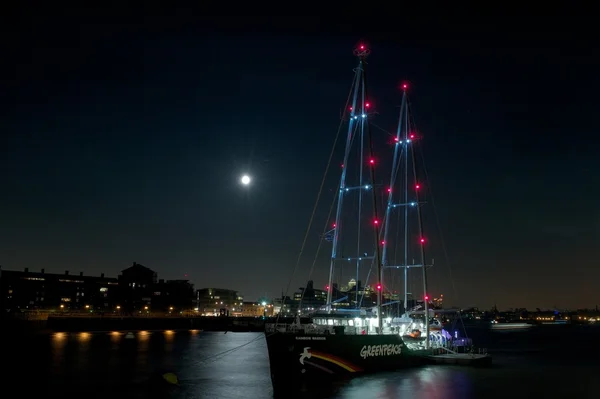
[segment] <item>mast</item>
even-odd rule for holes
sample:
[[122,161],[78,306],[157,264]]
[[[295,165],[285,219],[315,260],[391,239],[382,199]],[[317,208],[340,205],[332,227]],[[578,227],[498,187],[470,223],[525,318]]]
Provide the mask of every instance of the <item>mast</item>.
[[[416,203],[419,240],[420,256],[422,271],[423,295],[425,318],[425,329],[426,333],[425,348],[429,350],[430,344],[429,340],[430,334],[429,311],[429,302],[426,267],[425,260],[425,238],[423,234],[423,224],[421,211],[420,194],[421,185],[416,165],[416,161],[414,151],[414,146],[410,145],[410,151],[412,160],[412,164],[414,183],[414,187]],[[410,140],[413,137],[412,134],[408,136]]]
[[404,195],[404,248],[404,262],[403,275],[404,295],[403,302],[405,315],[408,311],[408,251],[409,246],[408,235],[408,222],[409,200],[409,189],[408,182],[409,178],[408,147],[410,143],[408,128],[408,117],[406,85],[403,85],[404,90],[403,100],[403,104],[405,107],[406,114],[404,130],[404,146],[403,144],[404,152],[404,185],[403,189]]
[[[399,145],[406,142],[402,137],[402,133],[407,134],[404,128],[404,116],[406,112],[406,92],[404,92],[400,109],[400,114],[395,139],[394,152],[392,164],[392,171],[390,177],[390,182],[388,190],[388,196],[384,222],[384,232],[382,250],[382,262],[383,268],[389,267],[388,256],[389,229],[390,223],[390,219],[393,208],[402,205],[405,210],[404,229],[405,233],[404,258],[404,265],[407,265],[408,250],[407,233],[408,225],[407,221],[408,209],[407,189],[405,177],[404,199],[402,203],[398,204],[394,204],[393,188],[396,181],[401,158],[403,157],[406,165],[408,161],[407,152],[407,144]],[[405,281],[405,286],[404,305],[406,311],[406,302],[407,292],[406,281],[407,267],[404,267]],[[406,166],[404,173],[408,173]],[[383,274],[380,279],[383,283]]]
[[[401,105],[398,125],[396,134],[394,138],[395,142],[391,176],[385,217],[382,261],[385,268],[402,268],[404,273],[404,311],[408,311],[408,269],[422,267],[423,294],[426,336],[425,345],[429,349],[429,335],[430,331],[429,320],[429,300],[427,284],[427,274],[425,260],[425,239],[423,233],[423,226],[420,195],[421,185],[418,173],[413,142],[414,134],[410,132],[410,109],[407,94],[407,85],[403,83],[402,88],[404,92]],[[390,219],[393,208],[402,207],[404,211],[403,239],[404,243],[403,264],[399,265],[389,265],[388,259],[389,231]],[[416,211],[417,227],[419,250],[419,263],[408,264],[410,242],[409,237],[409,211],[413,207]],[[403,168],[402,195],[400,202],[394,202],[394,187],[398,178],[398,174],[401,164]],[[409,187],[409,179],[413,179],[413,187]],[[408,172],[410,167],[412,170],[412,174]]]
[[[362,156],[364,149],[364,133],[368,125],[367,120],[367,113],[369,105],[366,101],[366,94],[365,73],[364,69],[366,56],[367,57],[371,51],[364,45],[360,43],[353,53],[359,58],[358,67],[354,70],[355,74],[351,98],[350,116],[346,138],[345,151],[343,160],[333,233],[331,258],[327,289],[326,311],[331,311],[332,294],[333,286],[333,278],[337,257],[340,247],[340,241],[342,226],[342,212],[344,195],[352,190],[358,189],[361,194],[360,198],[359,213],[359,222],[360,220],[360,207],[362,204],[362,190],[369,190],[370,185],[363,185],[363,166],[361,162],[360,169],[359,186],[355,187],[348,187],[346,181],[349,164],[348,163],[355,131],[359,129]],[[362,257],[357,253],[356,259],[357,275],[361,260],[369,257]],[[345,258],[349,260],[354,260],[351,258]]]
[[[383,321],[382,304],[383,286],[382,284],[383,272],[380,241],[381,237],[381,224],[379,220],[377,204],[376,189],[371,190],[374,236],[374,246],[375,250],[374,257],[374,261],[377,267],[377,275],[378,281],[376,285],[377,293],[377,305],[378,333],[379,335],[383,334]],[[375,161],[373,147],[373,143],[370,125],[365,117],[365,121],[363,125],[366,130],[366,134],[368,142],[369,159],[368,164],[370,171],[371,184],[375,185]],[[358,53],[359,58],[366,58],[368,53],[361,44]],[[363,71],[363,92],[366,96],[366,75]],[[363,117],[367,115],[364,107],[369,103],[363,102]],[[370,189],[366,185],[365,188]]]

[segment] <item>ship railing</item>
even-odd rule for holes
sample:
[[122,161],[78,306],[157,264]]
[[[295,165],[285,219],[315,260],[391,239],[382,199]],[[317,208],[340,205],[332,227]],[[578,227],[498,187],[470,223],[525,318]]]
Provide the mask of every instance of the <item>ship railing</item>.
[[450,349],[451,348],[443,347],[439,347],[434,349],[439,349],[440,352],[443,352],[453,354],[457,354],[459,353],[455,351]]
[[[336,329],[343,328],[343,335],[369,335],[376,334],[375,330],[369,327],[349,326],[336,326],[316,324],[303,324],[299,325],[295,323],[289,324],[285,324],[265,323],[265,332],[270,333],[276,332],[283,333],[297,333],[302,330],[305,334],[316,335],[336,335]],[[398,331],[385,326],[381,334],[386,335],[393,335],[402,334]],[[436,343],[436,345],[443,345],[440,343]]]
[[[285,324],[265,323],[265,331],[269,333],[277,332],[284,333],[296,333],[303,330],[305,334],[316,335],[334,335],[336,326],[338,328],[342,326],[319,325],[313,324],[304,324],[300,325],[294,324]],[[344,326],[344,335],[363,335],[363,330],[366,331],[365,327]]]

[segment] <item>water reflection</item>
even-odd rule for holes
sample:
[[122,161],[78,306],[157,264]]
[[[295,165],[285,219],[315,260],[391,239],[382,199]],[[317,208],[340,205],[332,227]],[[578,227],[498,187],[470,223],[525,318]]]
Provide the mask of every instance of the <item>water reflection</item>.
[[63,332],[57,332],[53,334],[52,335],[53,340],[57,341],[61,341],[65,339],[67,336],[67,334]]
[[87,343],[91,338],[91,334],[88,332],[82,332],[78,334],[78,341],[82,343]]
[[147,350],[150,344],[151,334],[150,332],[146,331],[139,331],[136,337],[137,346],[139,349],[139,351],[143,352]]
[[54,352],[55,351],[59,351],[67,344],[68,336],[66,333],[61,332],[57,332],[52,335],[51,340],[51,346]]
[[473,398],[471,380],[464,374],[471,369],[450,366],[440,367],[436,366],[419,369],[412,369],[393,373],[379,374],[374,376],[359,378],[351,381],[345,386],[340,389],[338,397],[351,399],[356,398],[375,397],[384,399],[417,397],[425,399],[450,399]]
[[119,343],[122,337],[122,335],[120,332],[114,331],[110,333],[110,338],[111,342],[115,344]]
[[[125,398],[151,398],[154,393],[148,382],[166,372],[175,372],[181,384],[161,398],[272,398],[269,364],[264,335],[259,333],[224,333],[191,331],[161,331],[132,332],[133,338],[124,339],[128,332],[76,333],[56,333],[49,336],[21,339],[10,343],[11,347],[31,348],[31,354],[20,351],[14,353],[9,373],[5,378],[12,382],[23,380],[19,387],[22,397]],[[362,377],[339,385],[318,386],[300,395],[304,398],[393,398],[458,399],[522,397],[558,397],[597,398],[597,391],[591,388],[599,374],[597,356],[588,359],[559,357],[554,347],[546,356],[513,354],[496,357],[494,368],[487,369],[447,366],[434,366]],[[516,394],[509,388],[498,387],[520,387]],[[35,389],[44,390],[42,395],[32,393]],[[590,342],[595,342],[598,336],[596,332]],[[33,375],[37,384],[30,384]]]

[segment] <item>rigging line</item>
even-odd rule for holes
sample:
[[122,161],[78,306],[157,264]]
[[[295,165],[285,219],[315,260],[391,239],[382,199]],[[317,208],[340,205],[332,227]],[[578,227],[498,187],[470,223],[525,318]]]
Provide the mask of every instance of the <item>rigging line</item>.
[[201,363],[205,363],[210,360],[214,361],[218,360],[222,357],[227,355],[238,350],[263,338],[263,334],[261,334],[250,341],[235,347],[206,357],[198,360],[191,365],[195,365]]
[[[292,282],[299,265],[308,238],[323,189],[335,150],[344,122],[344,116],[346,115],[351,96],[354,88],[354,79],[345,104],[345,110],[340,121],[334,141],[330,152],[328,161],[320,186],[317,196],[306,231],[303,240],[299,254],[291,276],[288,282],[284,296],[282,299],[282,310],[283,308]],[[262,333],[261,335],[250,341],[229,350],[214,355],[203,360],[203,361],[220,356],[224,356],[257,341],[262,338]],[[275,325],[277,325],[281,314],[281,310],[277,315]],[[305,288],[302,298],[304,297]],[[269,335],[275,334],[276,331],[271,334]]]
[[[327,176],[336,147],[344,122],[344,117],[347,113],[348,108],[351,96],[354,89],[355,80],[354,78],[346,101],[343,114],[338,127],[337,131],[329,156],[327,164],[319,189],[317,196],[302,243],[292,274],[288,282],[285,293],[284,298],[282,298],[282,310],[285,303],[285,299],[287,298],[291,284],[298,268],[312,225],[314,218],[320,199]],[[279,312],[276,319],[276,326],[278,323],[281,312]]]
[[[339,124],[335,138],[330,152],[328,161],[319,189],[317,196],[303,240],[300,251],[298,255],[297,260],[287,285],[284,297],[282,300],[282,310],[285,304],[285,299],[287,298],[292,281],[297,270],[308,238],[323,189],[335,150],[344,122],[344,117],[347,113],[347,111],[354,87],[354,78],[346,102],[344,109],[345,109]],[[238,346],[198,361],[200,362],[224,356],[255,342],[263,338],[262,334],[254,339]],[[275,325],[277,325],[281,314],[281,312],[279,312],[276,319]],[[333,208],[333,203],[330,209],[330,215]],[[311,269],[314,269],[315,260]],[[270,334],[271,335],[276,334],[276,331]],[[303,292],[302,299],[304,296],[305,288]],[[335,202],[335,195],[334,197],[334,204]],[[320,241],[319,248],[321,245]],[[329,216],[327,222],[328,224]]]
[[[377,285],[381,282],[382,275],[381,258],[381,248],[379,244],[381,240],[381,226],[376,225],[374,230],[374,244],[375,244],[373,261],[370,269],[370,271],[375,263],[377,267]],[[372,132],[370,128],[371,124],[369,117],[366,122],[366,127],[363,122],[363,127],[366,131],[367,148],[369,159],[374,160],[374,153]],[[371,190],[372,208],[374,223],[378,223],[378,204],[377,202],[376,189]],[[377,301],[379,325],[380,332],[381,334],[381,323],[382,319],[380,314],[383,289],[381,290],[377,290]],[[372,186],[376,183],[375,173],[375,165],[369,165],[369,172]],[[362,83],[363,89],[363,98],[367,97],[366,92],[368,86],[367,83],[367,75],[364,71]]]
[[[339,251],[336,251],[336,257],[338,252],[341,258],[345,257],[344,256],[344,252],[346,245],[345,240],[342,240],[341,229],[339,234],[338,232],[338,237],[339,248],[338,246]],[[356,123],[353,127],[352,137],[351,138],[350,145],[351,149],[356,139],[358,129],[360,124]],[[346,182],[349,180],[348,175],[353,172],[350,172],[347,170]],[[356,196],[352,197],[352,201],[356,202]],[[340,183],[338,187],[341,187],[341,176],[340,179]],[[343,222],[340,222],[340,228],[343,224]],[[338,278],[337,274],[335,278]],[[351,155],[350,155],[348,159],[349,160]]]
[[359,303],[359,309],[362,305],[363,300],[365,295],[367,285],[369,284],[369,280],[374,264],[375,266],[375,262],[374,257],[371,261],[371,265],[367,274],[367,275],[363,289],[360,302]]
[[[308,280],[310,280],[314,271],[316,264],[318,256],[322,247],[323,240],[320,238],[317,248],[311,267],[309,271]],[[323,230],[322,237],[329,229],[329,221],[335,205],[337,197],[335,194],[333,197]],[[301,310],[302,304],[306,290],[306,286],[302,293],[302,295],[299,304]],[[336,187],[341,187],[341,176],[340,181]],[[355,132],[353,132],[352,140],[354,140]],[[355,129],[356,131],[356,127],[359,125],[356,125]],[[338,226],[334,227],[338,229]]]
[[[319,242],[309,273],[308,279],[310,280],[311,277],[315,267],[320,250],[321,249],[323,240],[321,239]],[[336,197],[334,194],[330,207],[324,228],[323,229],[323,235],[328,231],[329,221],[334,208],[334,206],[336,202]],[[304,293],[303,291],[302,298],[303,299],[304,297]]]
[[394,138],[396,135],[381,127],[373,123],[371,123],[371,127],[372,126],[378,129],[387,134],[391,137]]
[[[453,275],[452,268],[447,249],[438,212],[435,203],[431,181],[428,174],[423,149],[419,145],[417,151],[421,157],[423,172],[428,183],[428,189],[435,218],[441,245],[447,265],[449,277],[455,297],[455,298],[459,299],[458,289],[457,291]],[[410,111],[408,114],[411,124],[415,129],[416,125],[413,117],[410,100],[409,99],[407,105]],[[468,339],[468,333],[460,312],[459,313],[459,319],[463,329],[464,334]],[[425,267],[424,263],[423,267]]]
[[[398,238],[400,234],[400,226],[401,228],[400,221],[400,212],[396,212],[397,221],[396,230],[394,252],[394,264],[398,265],[398,248],[400,240]],[[393,287],[395,282],[400,281],[400,276],[399,278],[400,273],[392,273],[393,269],[389,269]],[[406,308],[406,304],[403,304],[404,308]],[[407,223],[407,221],[404,222]]]
[[[428,184],[427,184],[432,206],[436,221],[436,225],[438,229],[438,233],[440,236],[440,242],[445,259],[447,264],[450,280],[455,297],[458,299],[459,295],[454,281],[452,269],[443,233],[439,216],[435,202],[431,183],[426,166],[424,152],[421,146],[418,146],[418,152],[421,158],[423,171]],[[415,129],[416,125],[412,113],[410,100],[408,102],[408,106],[410,111],[409,116],[411,120],[411,124]]]

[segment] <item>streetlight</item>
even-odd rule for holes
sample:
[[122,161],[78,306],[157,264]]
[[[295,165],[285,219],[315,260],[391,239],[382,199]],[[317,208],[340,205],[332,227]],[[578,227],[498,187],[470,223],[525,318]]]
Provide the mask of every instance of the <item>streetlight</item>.
[[266,317],[266,307],[267,303],[264,301],[261,303],[263,307],[263,317]]

